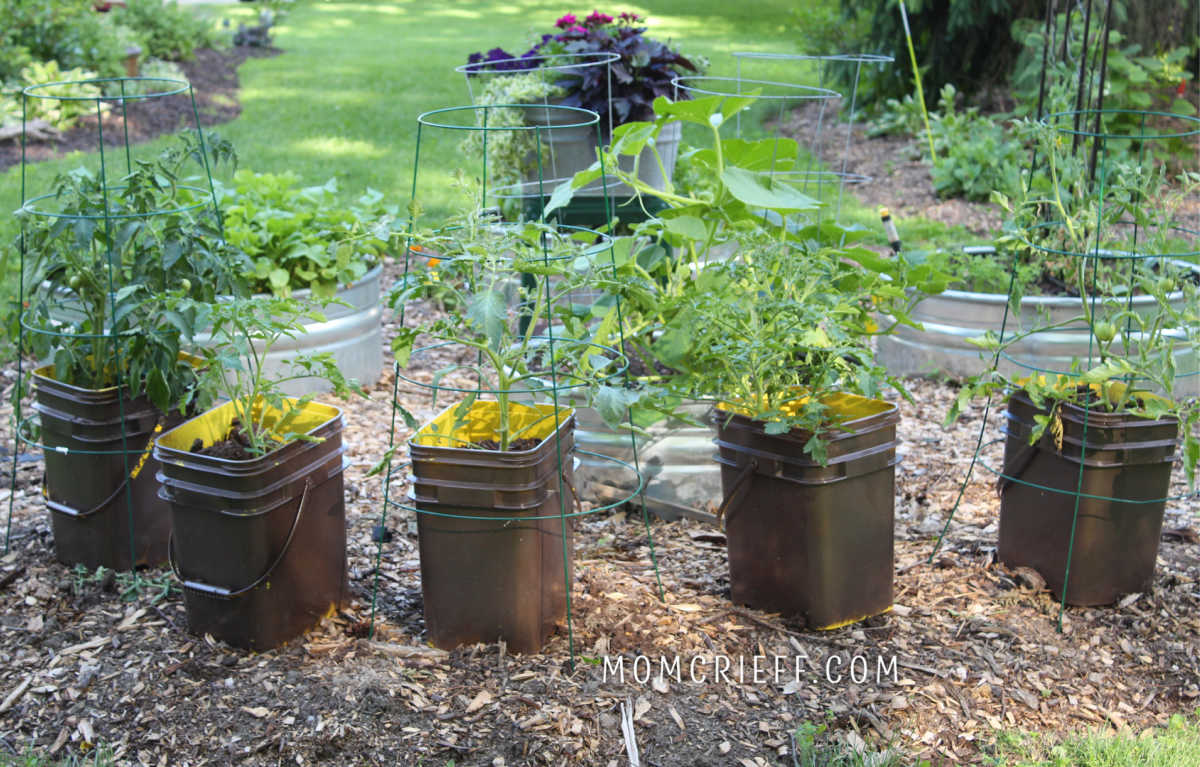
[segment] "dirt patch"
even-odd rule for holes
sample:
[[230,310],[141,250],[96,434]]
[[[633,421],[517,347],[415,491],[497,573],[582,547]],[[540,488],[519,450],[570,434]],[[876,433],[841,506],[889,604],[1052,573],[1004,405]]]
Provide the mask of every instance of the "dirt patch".
[[991,203],[975,203],[957,199],[941,200],[934,191],[925,145],[910,137],[884,136],[869,138],[862,123],[856,123],[847,144],[847,126],[832,117],[840,113],[840,98],[827,102],[813,103],[793,111],[784,118],[778,128],[781,134],[795,139],[818,155],[831,170],[852,175],[845,189],[863,204],[871,208],[888,207],[895,221],[919,217],[953,226],[962,226],[975,235],[993,237],[999,232],[1003,221],[1001,208]]
[[196,439],[190,448],[188,452],[230,460],[249,460],[258,456],[249,450],[251,441],[245,432],[239,418],[234,418],[224,439],[215,442],[211,445],[205,446],[200,438]]
[[[180,64],[194,92],[201,125],[210,126],[228,122],[239,115],[237,67],[248,58],[272,57],[281,53],[280,49],[239,46],[228,50],[198,49],[194,59]],[[125,114],[130,142],[139,143],[185,128],[194,128],[195,124],[191,99],[185,92],[177,95],[127,101]],[[97,116],[87,116],[71,129],[63,133],[57,141],[30,141],[25,148],[27,160],[34,162],[61,156],[74,151],[92,152],[98,149]],[[119,107],[111,110],[104,116],[102,125],[105,147],[121,147],[125,143],[125,127]],[[21,162],[21,146],[19,138],[0,143],[0,172]]]

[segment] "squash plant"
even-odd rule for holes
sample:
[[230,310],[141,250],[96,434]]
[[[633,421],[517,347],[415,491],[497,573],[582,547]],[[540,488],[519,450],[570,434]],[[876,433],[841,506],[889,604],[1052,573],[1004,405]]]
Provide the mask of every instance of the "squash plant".
[[[102,389],[124,381],[134,395],[144,392],[163,412],[185,405],[192,397],[196,378],[190,365],[179,362],[179,354],[207,322],[206,306],[216,295],[243,290],[237,273],[244,269],[243,257],[222,240],[206,190],[188,184],[182,175],[188,162],[198,160],[206,145],[212,163],[232,162],[232,147],[215,136],[207,136],[205,146],[190,134],[153,160],[136,162],[133,170],[114,185],[83,168],[58,175],[50,197],[31,201],[15,213],[21,222],[26,255],[24,281],[27,293],[26,322],[36,330],[25,334],[28,352],[53,362],[56,380],[83,388]],[[196,300],[185,309],[175,308],[171,302],[185,295]]]
[[[619,248],[616,277],[596,282],[608,295],[592,311],[600,316],[615,314],[619,297],[630,352],[653,364],[666,391],[691,398],[718,400],[728,398],[777,429],[814,428],[826,417],[821,395],[830,391],[872,392],[886,376],[874,366],[868,339],[901,323],[913,324],[907,313],[920,296],[944,289],[946,276],[929,264],[910,264],[904,256],[887,259],[856,243],[863,232],[821,220],[822,203],[789,184],[778,173],[800,167],[800,147],[790,139],[747,140],[723,137],[722,128],[755,98],[714,96],[683,102],[655,101],[656,121],[626,124],[614,130],[614,141],[602,158],[605,172],[632,187],[639,198],[654,196],[669,207],[634,229],[634,235],[671,248]],[[616,162],[621,155],[637,157],[672,119],[702,126],[710,138],[706,146],[681,148],[682,184],[669,183],[661,191],[638,180],[636,167],[626,172]],[[575,191],[601,177],[600,161],[554,191],[547,212],[566,204]],[[592,332],[596,343],[614,343],[608,324],[600,323]],[[819,438],[808,446],[814,456],[823,455]],[[719,252],[733,253],[726,264]]]
[[246,274],[253,292],[287,296],[296,290],[309,289],[319,298],[331,297],[339,287],[360,280],[388,251],[394,237],[393,226],[398,217],[397,209],[384,203],[382,194],[370,188],[349,206],[339,204],[336,178],[318,186],[298,187],[298,177],[291,173],[273,174],[239,170],[230,185],[218,185],[218,201],[223,213],[225,235],[230,244],[242,250],[251,259],[252,267]]

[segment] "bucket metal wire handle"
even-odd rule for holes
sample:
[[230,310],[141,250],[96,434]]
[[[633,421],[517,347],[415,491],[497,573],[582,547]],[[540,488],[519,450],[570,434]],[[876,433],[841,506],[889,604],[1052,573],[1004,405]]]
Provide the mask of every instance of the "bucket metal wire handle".
[[287,537],[278,555],[261,576],[247,586],[233,590],[201,582],[184,579],[175,561],[173,531],[169,534],[168,545],[168,561],[175,576],[181,583],[183,588],[199,592],[209,596],[227,599],[236,598],[255,589],[268,579],[281,563],[289,550],[312,487],[312,479],[305,479],[305,485],[297,511]]
[[43,472],[43,493],[45,497],[46,507],[53,512],[62,514],[78,519],[89,517],[104,509],[112,502],[129,486],[130,480],[128,475],[109,496],[88,510],[80,510],[53,500],[46,494],[45,474]]
[[137,464],[108,497],[91,508],[85,511],[81,511],[75,508],[53,500],[46,493],[47,486],[45,471],[42,475],[42,486],[47,508],[54,512],[63,514],[78,519],[86,518],[104,509],[121,494],[138,475],[150,456],[153,445],[153,436],[162,430],[165,419],[164,415],[159,417],[151,432],[145,448],[141,453]]
[[748,463],[743,466],[733,485],[715,514],[716,520],[724,530],[729,520],[740,507],[734,501],[742,487],[759,466],[756,458],[752,458]]

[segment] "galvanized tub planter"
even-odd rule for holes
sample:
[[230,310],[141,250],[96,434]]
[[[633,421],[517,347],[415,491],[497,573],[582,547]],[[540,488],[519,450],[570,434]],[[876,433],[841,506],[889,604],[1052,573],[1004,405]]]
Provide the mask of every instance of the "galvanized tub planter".
[[429,641],[443,650],[478,642],[491,643],[503,639],[511,652],[536,653],[566,615],[568,582],[573,564],[572,521],[559,515],[573,513],[574,414],[570,408],[560,408],[556,417],[553,406],[510,404],[515,429],[537,422],[526,435],[539,441],[531,449],[501,451],[459,446],[495,438],[499,411],[498,402],[478,400],[457,432],[453,429],[454,405],[442,412],[409,439],[413,478],[413,500],[416,509],[425,618]]
[[178,411],[165,415],[144,396],[130,398],[126,390],[114,387],[94,391],[56,381],[50,364],[34,370],[35,400],[33,407],[41,423],[45,465],[44,496],[51,518],[56,557],[65,564],[126,570],[139,566],[154,566],[166,561],[169,526],[166,504],[158,499],[155,475],[159,462],[149,455],[148,443],[154,435],[183,421]]
[[1059,600],[1066,582],[1065,602],[1086,607],[1114,603],[1124,594],[1147,590],[1153,577],[1178,435],[1178,422],[1172,418],[1154,420],[1096,409],[1086,412],[1082,407],[1064,402],[1059,408],[1063,430],[1061,450],[1049,433],[1030,446],[1035,415],[1044,415],[1023,391],[1011,394],[1006,415],[1004,465],[1000,480],[1001,499],[998,556],[1011,567],[1024,566],[1036,569]]
[[[596,162],[596,134],[594,126],[549,129],[544,135],[549,161],[542,169],[543,179],[539,181],[535,173],[528,174],[524,182],[495,189],[493,195],[499,199],[522,199],[525,217],[537,219],[556,187]],[[554,215],[564,224],[598,228],[604,226],[614,215],[626,223],[637,223],[666,206],[655,197],[644,197],[640,204],[633,189],[613,175],[609,174],[576,190],[570,202]],[[637,158],[638,179],[655,189],[662,190],[673,175],[682,134],[681,122],[673,122],[664,126],[655,145],[662,163],[661,169],[651,147],[644,148]],[[620,170],[633,174],[634,156],[623,156],[619,158]],[[552,117],[546,123],[552,126],[564,118]]]
[[[961,379],[981,373],[992,365],[992,355],[969,342],[989,331],[999,334],[1008,302],[1007,295],[956,290],[947,290],[940,294],[923,299],[912,309],[911,318],[923,326],[923,331],[903,325],[877,340],[877,361],[896,376],[942,376]],[[1073,359],[1087,359],[1089,354],[1089,329],[1082,322],[1075,326],[1034,334],[1011,346],[999,361],[999,369],[1007,375],[1027,375],[1033,371],[1068,371]],[[1080,316],[1081,306],[1079,297],[1051,296],[1023,296],[1018,314],[1009,313],[1005,337]],[[1176,368],[1180,373],[1180,393],[1200,394],[1199,362],[1191,349],[1176,351]],[[1157,302],[1152,296],[1140,295],[1132,299],[1132,310],[1145,314],[1157,313]],[[969,253],[994,253],[994,247],[964,248]],[[1184,293],[1180,292],[1171,298],[1176,306],[1183,309]],[[1188,270],[1196,270],[1195,266],[1183,264]]]
[[345,601],[347,588],[343,469],[342,418],[339,408],[311,401],[291,427],[312,439],[293,441],[269,453],[246,460],[234,460],[190,452],[197,438],[207,446],[226,437],[235,410],[229,402],[188,421],[156,439],[153,455],[161,462],[159,496],[170,504],[171,564],[181,583],[190,631],[210,635],[237,647],[258,651],[273,648],[306,631]]
[[765,434],[763,422],[717,409],[715,416],[732,597],[733,602],[803,620],[812,629],[833,629],[888,611],[892,608],[894,564],[893,527],[898,408],[892,403],[846,394],[830,396],[828,405],[847,419],[828,432],[827,463],[823,466],[803,452],[811,434],[798,430],[776,435]]
[[[305,332],[293,338],[281,337],[264,360],[263,373],[269,377],[285,374],[290,370],[289,360],[301,354],[331,353],[342,374],[368,387],[378,381],[383,367],[382,310],[380,301],[382,265],[377,265],[356,282],[338,288],[334,298],[347,304],[331,303],[322,310],[326,320],[320,322],[304,319]],[[331,390],[329,381],[318,377],[306,377],[283,383],[281,387],[285,394],[295,396]],[[311,291],[306,289],[292,292],[293,297],[303,301],[311,297]],[[195,344],[201,348],[210,340],[207,333],[196,335]]]
[[[699,425],[675,419],[661,421],[646,428],[648,435],[637,435],[637,460],[645,485],[642,495],[647,510],[665,519],[676,519],[682,516],[708,521],[716,519],[713,513],[721,497],[721,476],[719,467],[713,460],[716,431],[711,421],[711,404],[696,401],[683,404],[680,410]],[[580,406],[576,412],[576,443],[582,452],[576,474],[582,496],[607,502],[626,497],[636,486],[636,479],[619,465],[587,454],[594,453],[617,459],[629,465],[634,463],[633,437],[628,429],[614,429],[607,425],[594,408]]]
[[[554,185],[590,167],[597,159],[597,131],[595,125],[579,126],[579,115],[573,111],[555,110],[552,106],[542,110],[531,108],[525,117],[530,124],[547,126],[547,130],[542,134],[549,160],[542,168],[543,183],[552,180]],[[661,169],[651,147],[645,147],[637,157],[623,155],[619,160],[621,170],[632,175],[636,158],[639,180],[656,189],[663,190],[673,174],[682,135],[682,124],[677,121],[664,124],[654,145],[662,162]],[[606,185],[597,181],[577,191],[577,196],[589,196],[630,197],[635,193],[629,186],[609,178]],[[536,175],[526,180],[536,192]]]

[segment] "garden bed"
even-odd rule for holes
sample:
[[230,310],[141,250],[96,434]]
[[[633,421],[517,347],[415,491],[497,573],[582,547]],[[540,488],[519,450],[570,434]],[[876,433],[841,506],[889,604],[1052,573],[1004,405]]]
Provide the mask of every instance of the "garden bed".
[[[648,543],[640,518],[616,512],[583,518],[576,530],[572,628],[577,664],[572,672],[565,625],[539,655],[512,656],[496,645],[478,645],[444,653],[425,645],[415,521],[410,513],[391,514],[377,582],[372,534],[382,506],[380,480],[363,476],[385,448],[392,378],[390,363],[369,399],[346,403],[346,505],[352,602],[315,632],[278,650],[250,655],[186,632],[182,600],[176,590],[154,603],[153,588],[171,581],[167,571],[144,572],[142,595],[123,602],[124,578],[81,576],[56,563],[36,469],[23,470],[15,500],[14,551],[0,561],[0,698],[4,751],[32,745],[60,756],[80,751],[83,741],[106,743],[141,764],[447,764],[626,764],[619,706],[630,704],[643,765],[773,764],[786,759],[790,735],[802,721],[829,722],[847,738],[878,739],[950,764],[978,762],[997,730],[1063,731],[1088,727],[1148,728],[1200,701],[1200,539],[1195,530],[1196,501],[1170,504],[1153,590],[1105,608],[1067,609],[1063,635],[1054,630],[1058,605],[1030,572],[1011,572],[995,562],[997,510],[993,475],[979,468],[944,546],[932,565],[924,564],[967,469],[983,409],[975,407],[949,431],[938,426],[955,390],[945,383],[914,382],[916,406],[902,401],[896,515],[896,609],[885,617],[822,634],[730,603],[724,537],[716,528],[685,520],[651,525],[667,602],[658,602]],[[643,655],[659,670],[659,656],[679,657],[682,680],[638,683],[646,667]],[[787,657],[782,678],[755,684],[751,664],[754,655]],[[425,391],[402,384],[400,399],[421,421],[438,409]],[[617,683],[584,658],[625,657],[626,682]],[[715,655],[732,659],[731,683],[713,681]],[[857,684],[849,679],[852,657],[866,659],[869,679]],[[366,637],[375,582],[379,583],[375,637]],[[811,661],[796,683],[792,659],[801,652]],[[698,658],[705,682],[689,681],[691,658]],[[746,659],[746,681],[737,684],[737,658]],[[410,307],[410,324],[432,308]],[[385,268],[385,283],[398,273],[394,262]],[[384,335],[393,334],[396,320],[388,315]]]
[[[271,57],[282,53],[281,49],[238,46],[224,50],[198,49],[193,60],[179,63],[194,91],[201,125],[208,126],[229,122],[240,114],[237,69],[248,58]],[[129,137],[132,142],[143,142],[193,124],[191,100],[184,93],[175,96],[129,102]],[[96,129],[94,117],[86,117],[55,140],[29,142],[26,147],[27,158],[36,161],[62,156],[75,151],[91,152],[96,150]],[[0,172],[21,163],[20,138],[0,143]],[[106,145],[114,147],[125,146],[118,113],[112,113],[105,120],[105,128],[111,123],[114,129],[106,133]]]

